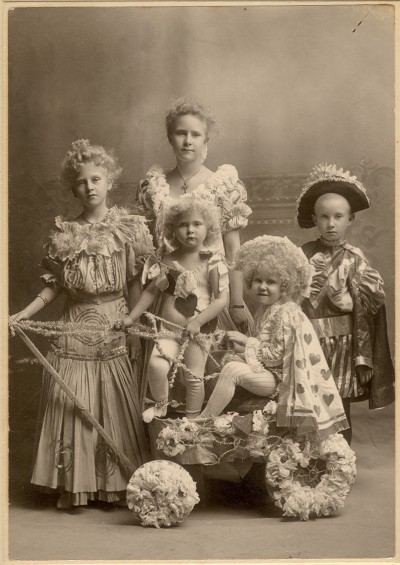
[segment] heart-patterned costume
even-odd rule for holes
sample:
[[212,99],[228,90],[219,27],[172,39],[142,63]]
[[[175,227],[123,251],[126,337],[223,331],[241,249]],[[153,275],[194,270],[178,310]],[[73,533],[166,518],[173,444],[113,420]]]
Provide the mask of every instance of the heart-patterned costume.
[[348,424],[342,402],[322,351],[319,341],[309,320],[302,312],[299,305],[291,301],[281,299],[270,306],[260,306],[255,315],[254,337],[248,337],[246,344],[244,354],[235,355],[235,360],[230,360],[224,367],[206,407],[201,414],[202,417],[218,416],[232,399],[236,386],[240,386],[258,396],[278,396],[277,426],[297,429],[300,434],[308,434],[322,440],[332,434],[348,428]]
[[[156,257],[150,258],[145,262],[142,279],[144,284],[151,282],[161,293],[160,315],[164,320],[161,324],[161,328],[169,329],[176,332],[176,327],[168,324],[170,322],[186,328],[189,319],[206,310],[213,300],[212,286],[210,281],[213,273],[218,272],[218,288],[219,292],[226,290],[229,284],[228,268],[224,257],[219,253],[214,253],[210,250],[200,251],[201,264],[193,270],[187,270],[177,261],[167,264],[163,260]],[[183,360],[186,366],[197,378],[184,374],[186,393],[186,414],[189,418],[199,414],[204,400],[204,384],[201,378],[204,374],[205,366],[208,355],[208,346],[201,347],[192,339],[185,350]],[[175,338],[163,337],[157,341],[163,355],[159,352],[157,348],[153,349],[149,362],[147,378],[153,398],[158,403],[166,401],[168,397],[168,384],[165,358],[175,359],[179,354],[180,343]],[[217,317],[201,327],[201,333],[210,333],[216,329]]]

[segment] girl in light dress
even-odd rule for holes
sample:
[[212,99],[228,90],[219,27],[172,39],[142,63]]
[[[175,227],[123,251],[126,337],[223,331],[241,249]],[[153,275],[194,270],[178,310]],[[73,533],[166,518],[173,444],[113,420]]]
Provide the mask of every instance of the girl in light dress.
[[[143,292],[141,297],[124,321],[124,325],[128,327],[134,322],[151,306],[158,296],[162,296],[160,315],[163,319],[161,329],[176,331],[176,324],[185,328],[185,333],[191,340],[184,353],[183,361],[192,374],[185,372],[186,390],[186,415],[189,419],[197,417],[202,409],[204,398],[204,383],[202,379],[209,350],[209,344],[200,345],[192,340],[200,333],[212,333],[216,328],[218,315],[227,304],[229,279],[226,261],[221,253],[211,251],[207,246],[213,244],[219,235],[219,219],[217,209],[196,195],[187,195],[164,209],[164,237],[174,250],[157,257],[150,258],[145,265],[143,273],[143,283],[150,282]],[[178,357],[181,341],[170,337],[162,337],[153,349],[147,368],[149,385],[155,404],[143,412],[143,420],[148,423],[155,417],[164,417],[167,411],[169,386],[167,374],[170,368],[171,360]]]
[[[126,315],[140,294],[140,273],[143,260],[155,251],[144,217],[132,215],[125,208],[107,207],[107,196],[121,171],[113,154],[87,140],[74,141],[63,162],[62,176],[82,205],[82,213],[74,219],[57,218],[44,249],[44,257],[42,262],[44,287],[40,294],[24,309],[12,317],[15,321],[31,318],[62,293],[66,294],[67,300],[60,320],[64,322],[88,323],[111,327]],[[82,418],[78,410],[45,370],[43,380],[41,407],[41,427],[32,479],[33,484],[62,491],[57,506],[63,509],[86,504],[91,500],[114,502],[125,500],[127,478],[112,450],[107,448],[95,429]],[[148,447],[141,419],[137,375],[133,373],[124,336],[111,334],[109,338],[94,335],[62,336],[53,342],[47,358],[68,386],[91,412],[134,466],[139,467],[148,459]]]
[[260,306],[256,312],[253,336],[248,336],[236,331],[227,331],[227,340],[237,354],[229,356],[207,404],[200,417],[218,416],[233,398],[237,386],[241,386],[256,395],[266,397],[277,397],[277,426],[295,428],[299,434],[307,433],[323,439],[348,427],[341,399],[336,388],[334,380],[326,362],[317,336],[309,320],[302,312],[299,304],[309,294],[312,270],[303,252],[287,238],[264,235],[243,244],[237,256],[236,266],[244,275],[244,279],[254,299]]
[[[173,150],[177,166],[166,172],[158,164],[151,167],[139,185],[137,196],[137,208],[148,219],[155,247],[162,250],[165,246],[170,251],[169,243],[165,240],[163,230],[165,209],[173,202],[181,198],[186,194],[193,194],[218,208],[221,235],[208,247],[213,251],[218,251],[225,256],[229,269],[229,307],[224,309],[219,316],[219,324],[223,329],[232,330],[239,329],[244,332],[252,325],[252,317],[243,300],[243,286],[241,274],[231,269],[236,254],[240,247],[240,230],[246,226],[251,210],[246,203],[247,197],[246,189],[240,180],[236,168],[231,165],[222,165],[214,172],[204,165],[207,155],[210,136],[215,126],[215,119],[203,106],[196,102],[185,99],[178,99],[168,110],[166,116],[166,128],[168,140]],[[147,382],[144,378],[141,387],[141,400],[146,396]],[[153,308],[158,312],[156,303]]]

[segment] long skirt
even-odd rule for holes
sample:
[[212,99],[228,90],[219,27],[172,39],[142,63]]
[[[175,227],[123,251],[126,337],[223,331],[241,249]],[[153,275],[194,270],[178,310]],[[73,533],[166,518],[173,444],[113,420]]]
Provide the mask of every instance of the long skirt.
[[[31,483],[55,489],[59,487],[72,494],[73,505],[86,505],[87,501],[97,499],[111,502],[124,498],[129,477],[111,448],[104,441],[95,429],[84,419],[79,411],[48,373],[44,370],[40,414],[41,425]],[[147,441],[141,417],[137,376],[133,372],[127,353],[124,336],[111,339],[82,336],[78,337],[62,336],[51,346],[47,359],[69,387],[97,420],[136,468],[149,459]],[[112,301],[99,304],[68,302],[61,320],[111,325],[125,314],[126,306],[123,297]]]

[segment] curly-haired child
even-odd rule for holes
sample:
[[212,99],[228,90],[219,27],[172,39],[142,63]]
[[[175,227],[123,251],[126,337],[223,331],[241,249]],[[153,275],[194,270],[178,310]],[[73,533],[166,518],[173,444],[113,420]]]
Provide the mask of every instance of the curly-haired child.
[[[380,274],[370,266],[362,251],[347,242],[346,233],[354,218],[354,213],[368,208],[370,204],[365,188],[355,177],[333,165],[320,165],[315,167],[302,189],[297,204],[297,217],[300,228],[318,227],[320,239],[303,244],[303,250],[315,272],[311,286],[310,297],[303,304],[304,311],[312,322],[341,396],[348,420],[351,426],[350,411],[350,401],[369,399],[370,408],[382,408],[394,401],[394,372],[387,338],[383,283]],[[351,427],[343,433],[350,444],[352,435]]]
[[[74,219],[56,218],[55,225],[45,246],[45,255],[42,261],[44,288],[28,306],[11,318],[16,321],[30,318],[63,292],[67,297],[61,318],[62,322],[98,324],[111,327],[128,313],[127,297],[132,308],[134,298],[140,295],[140,275],[144,259],[154,253],[151,237],[144,218],[130,214],[126,209],[107,206],[107,195],[121,171],[113,154],[87,140],[74,141],[63,162],[62,177],[82,206],[83,212]],[[62,490],[57,506],[62,509],[86,504],[91,500],[110,502],[125,501],[127,478],[112,451],[106,452],[104,443],[96,430],[82,420],[80,412],[45,371],[42,392],[40,434],[32,478],[32,482],[43,487]],[[135,466],[141,466],[148,458],[148,447],[140,412],[137,372],[131,365],[124,336],[118,333],[105,339],[94,335],[73,336],[65,334],[53,343],[48,356],[49,362]]]
[[218,416],[233,398],[236,386],[240,386],[258,396],[278,396],[277,425],[297,429],[299,433],[314,434],[321,439],[348,427],[341,400],[323,354],[317,337],[310,322],[301,310],[299,304],[308,293],[313,271],[302,251],[286,238],[264,235],[245,243],[237,254],[236,268],[241,271],[253,298],[260,305],[255,315],[254,337],[249,337],[239,332],[227,332],[227,340],[237,354],[236,360],[229,360],[223,368],[208,402],[200,417]]
[[[217,209],[208,202],[188,194],[175,202],[166,209],[163,229],[165,239],[175,248],[172,252],[148,260],[143,271],[143,283],[150,282],[136,305],[124,321],[125,326],[129,326],[143,314],[153,303],[158,296],[162,296],[160,316],[165,320],[160,327],[176,331],[176,327],[167,324],[170,322],[184,327],[191,340],[184,354],[184,364],[195,376],[185,373],[186,391],[186,414],[188,418],[196,418],[201,411],[204,399],[204,383],[202,379],[208,354],[208,347],[202,347],[192,339],[200,333],[212,333],[216,328],[218,314],[227,306],[229,278],[225,258],[219,253],[204,248],[210,245],[220,236]],[[153,348],[147,370],[148,381],[155,404],[143,412],[143,420],[149,423],[155,416],[160,417],[166,416],[169,388],[167,375],[170,367],[170,358],[177,358],[180,346],[179,340],[163,336],[159,341],[159,347]],[[160,349],[167,355],[160,354]]]

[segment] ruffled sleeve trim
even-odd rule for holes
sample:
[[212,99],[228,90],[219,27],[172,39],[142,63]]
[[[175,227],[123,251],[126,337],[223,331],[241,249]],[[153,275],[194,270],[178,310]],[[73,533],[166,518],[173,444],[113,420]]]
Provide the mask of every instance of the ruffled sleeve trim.
[[220,293],[229,288],[229,271],[227,262],[224,256],[218,252],[213,253],[208,262],[208,275],[215,269],[217,269],[219,277],[218,285],[218,289]]
[[110,209],[103,221],[96,224],[81,225],[74,220],[67,220],[60,216],[55,219],[56,229],[50,233],[49,240],[44,247],[49,257],[63,261],[70,259],[75,255],[85,252],[87,255],[98,254],[105,256],[111,256],[116,252],[121,251],[126,244],[130,245],[138,257],[144,256],[154,252],[151,236],[145,220],[142,216],[134,215],[124,208],[115,207]]
[[248,223],[248,218],[252,212],[251,208],[246,204],[247,198],[247,191],[239,177],[236,168],[231,165],[226,164],[219,166],[216,172],[208,178],[205,184],[205,189],[209,190],[214,195],[215,203],[221,210],[221,229],[222,233],[245,227]]
[[142,283],[154,281],[157,288],[164,292],[169,286],[169,281],[167,276],[169,271],[168,267],[163,263],[155,256],[151,256],[145,261],[143,269],[142,278]]
[[139,211],[145,215],[147,219],[152,221],[156,219],[163,203],[169,196],[170,190],[165,173],[162,167],[158,165],[153,165],[146,173],[145,178],[140,181],[136,197],[136,203]]

